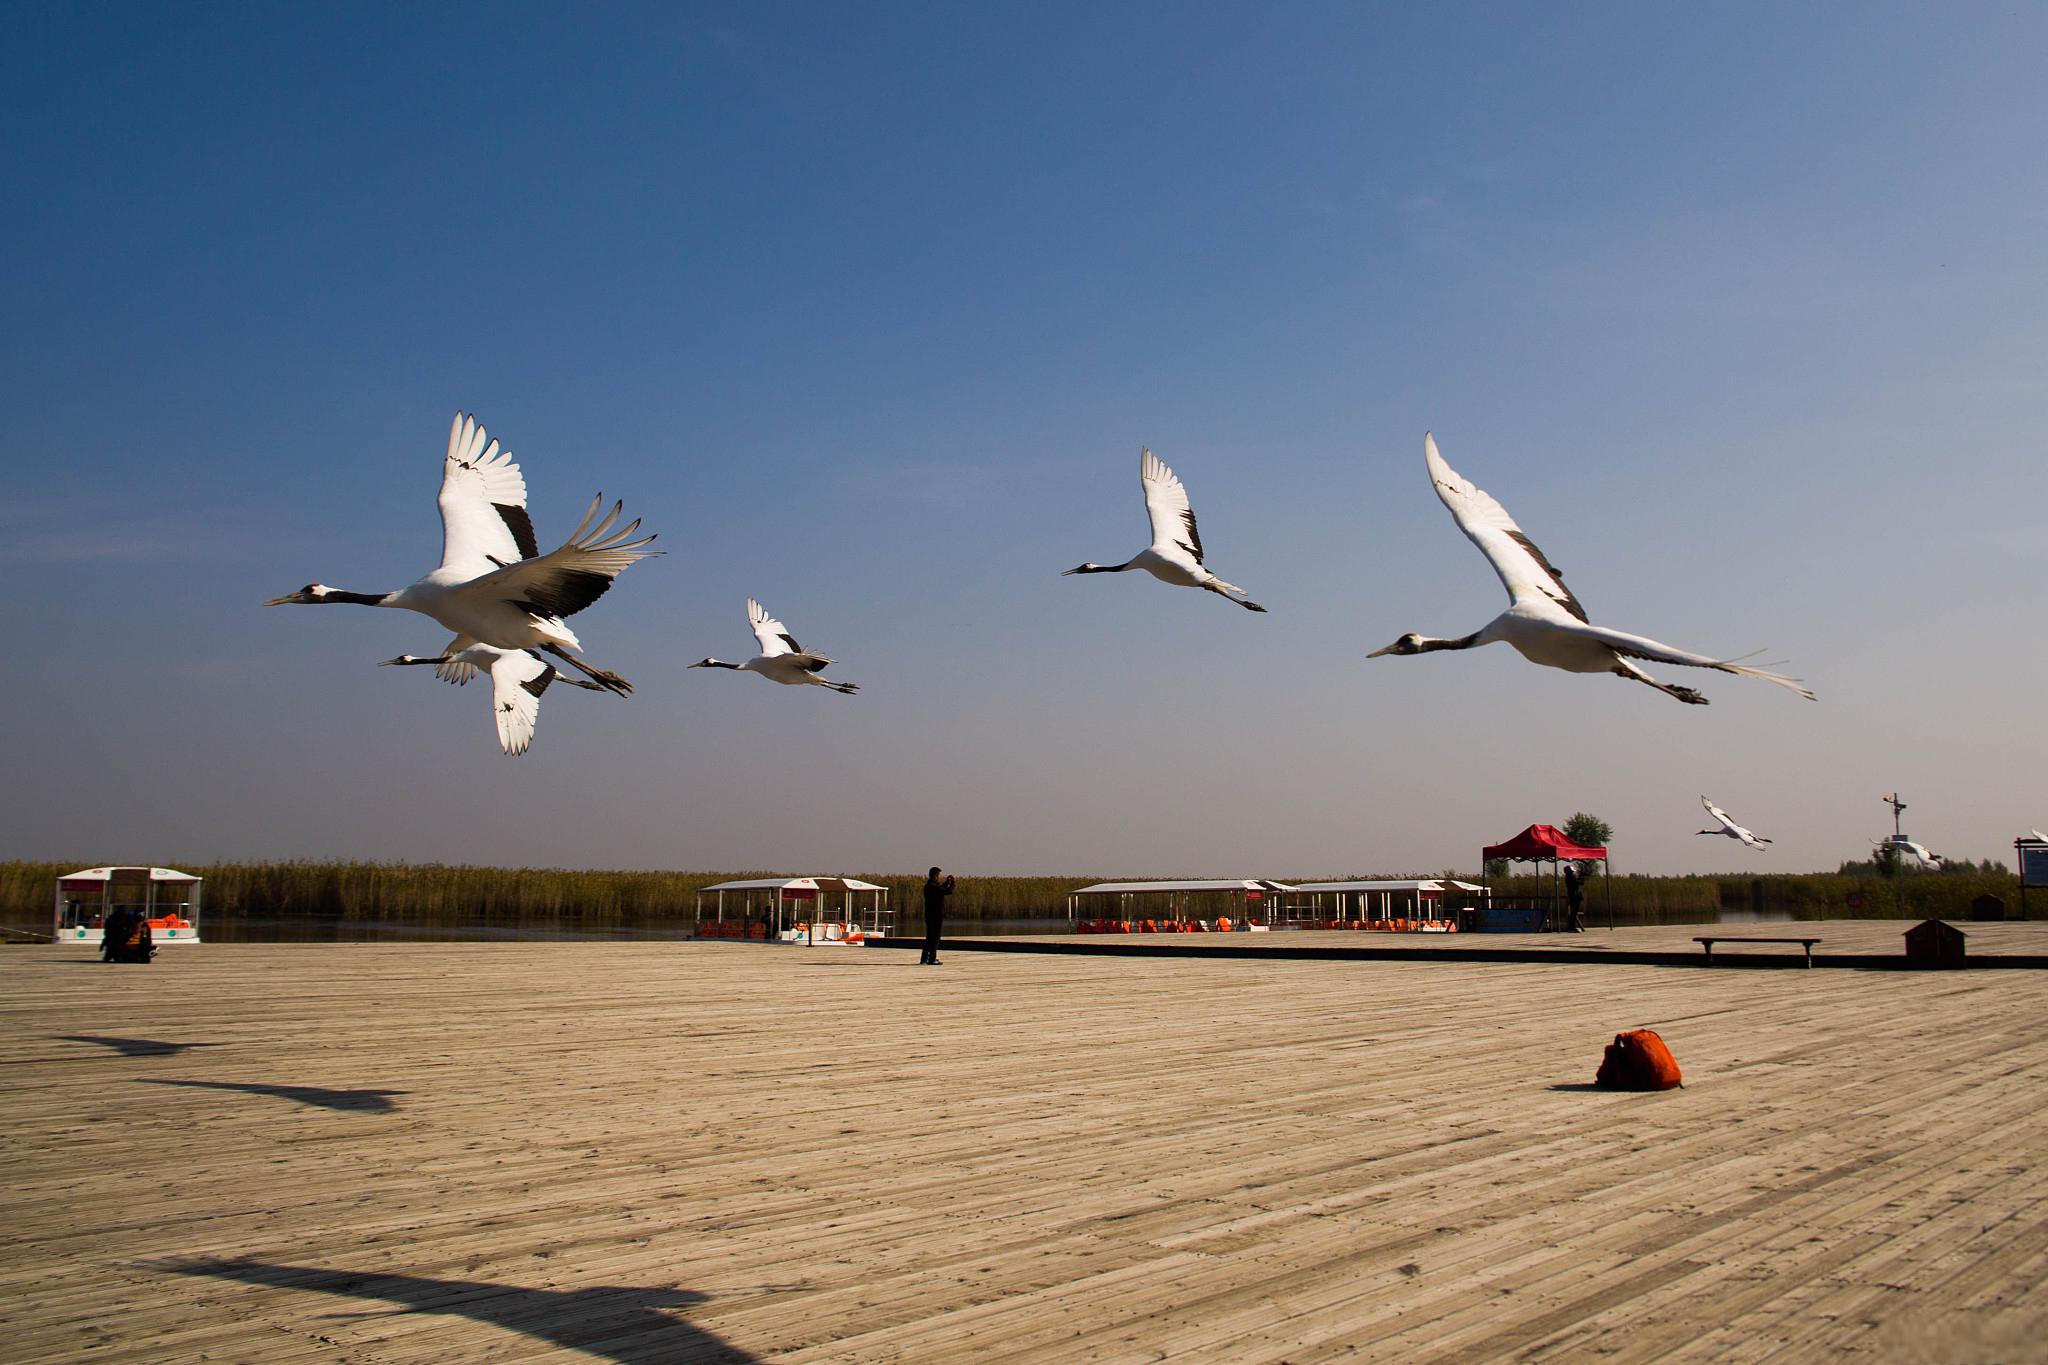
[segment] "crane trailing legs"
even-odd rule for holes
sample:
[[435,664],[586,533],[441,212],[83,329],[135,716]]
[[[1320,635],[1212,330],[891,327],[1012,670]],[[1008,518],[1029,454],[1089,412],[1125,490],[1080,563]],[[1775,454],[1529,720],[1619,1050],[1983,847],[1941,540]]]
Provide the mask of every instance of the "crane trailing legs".
[[442,564],[402,590],[378,594],[344,591],[315,582],[265,604],[349,604],[412,610],[436,620],[460,640],[562,662],[618,696],[633,691],[625,678],[575,657],[582,645],[565,620],[599,600],[628,566],[659,552],[646,549],[656,536],[635,537],[640,521],[617,526],[623,503],[616,502],[600,517],[602,493],[595,498],[577,528],[558,549],[539,554],[520,466],[468,415],[458,413],[451,430],[438,501],[444,535]]
[[1738,662],[1677,649],[1649,638],[1593,625],[1557,570],[1495,499],[1452,469],[1441,456],[1431,435],[1425,434],[1425,461],[1434,489],[1462,531],[1482,551],[1508,591],[1512,605],[1481,630],[1459,638],[1433,638],[1410,632],[1367,657],[1468,649],[1498,642],[1508,643],[1532,663],[1578,673],[1611,673],[1645,684],[1687,704],[1706,705],[1709,699],[1690,687],[1662,682],[1641,669],[1638,661],[1699,668],[1765,680],[1813,701],[1815,695],[1797,680]]
[[1088,562],[1063,572],[1062,576],[1141,570],[1170,585],[1205,589],[1252,612],[1266,612],[1264,607],[1248,599],[1245,589],[1223,580],[1206,566],[1203,547],[1187,493],[1179,478],[1147,448],[1141,451],[1141,483],[1153,536],[1152,544],[1123,564],[1105,565]]

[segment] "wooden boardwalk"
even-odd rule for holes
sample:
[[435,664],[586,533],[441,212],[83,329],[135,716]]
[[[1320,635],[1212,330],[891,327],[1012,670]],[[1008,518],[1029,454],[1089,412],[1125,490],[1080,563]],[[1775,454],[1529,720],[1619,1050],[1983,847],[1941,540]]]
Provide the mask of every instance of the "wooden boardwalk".
[[[1403,953],[1439,958],[1455,955],[1530,963],[1542,961],[1634,962],[1638,965],[1797,967],[1807,965],[1798,944],[1744,944],[1743,939],[1795,933],[1816,938],[1816,964],[1850,968],[1905,967],[1904,934],[1914,921],[1865,919],[1720,925],[1685,924],[1529,934],[1295,930],[1268,932],[1015,935],[964,938],[952,942],[960,950],[1165,955],[1206,954],[1384,958]],[[2003,921],[1956,925],[1966,934],[1967,966],[2048,969],[2048,923]],[[1711,964],[1695,935],[1712,934],[1720,941]],[[902,937],[881,944],[894,950],[921,946],[921,939]]]
[[[957,952],[935,970],[893,950],[636,943],[168,948],[152,968],[102,967],[76,948],[0,948],[0,1362],[121,1362],[780,1361],[1323,1361],[1339,1359],[2042,1360],[2048,1352],[2048,972],[1701,971],[1619,965],[1093,959]],[[1641,1024],[1661,1030],[1687,1072],[1686,1090],[1620,1096],[1585,1088],[1611,1034]],[[2048,925],[1993,926],[2020,951],[2048,952]]]

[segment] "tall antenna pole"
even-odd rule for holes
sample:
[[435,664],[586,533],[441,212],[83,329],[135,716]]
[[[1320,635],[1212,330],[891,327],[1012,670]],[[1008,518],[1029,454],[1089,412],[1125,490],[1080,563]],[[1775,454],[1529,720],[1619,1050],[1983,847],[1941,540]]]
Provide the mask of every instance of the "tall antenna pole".
[[1882,799],[1884,803],[1892,807],[1894,812],[1895,838],[1901,835],[1900,815],[1908,806],[1899,799],[1898,794],[1894,793]]
[[1902,836],[1900,817],[1906,806],[1895,792],[1881,799],[1892,808],[1894,813],[1895,838],[1891,854],[1897,908],[1902,918],[1904,914],[1904,879],[1903,850],[1898,846]]

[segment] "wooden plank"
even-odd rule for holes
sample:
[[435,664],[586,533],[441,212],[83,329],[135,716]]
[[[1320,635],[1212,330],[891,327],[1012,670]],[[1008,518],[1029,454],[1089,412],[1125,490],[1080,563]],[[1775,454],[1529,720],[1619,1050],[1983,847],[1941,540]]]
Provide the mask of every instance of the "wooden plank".
[[[2043,1149],[2048,977],[2032,972],[1709,973],[1622,965],[952,956],[941,973],[884,950],[649,944],[206,946],[142,969],[101,966],[61,948],[0,948],[0,1227],[0,1326],[10,1362],[187,1358],[283,1362],[593,1359],[983,1360],[1323,1360],[1346,1354],[1752,1357],[1837,1348],[1910,1355],[1917,1323],[1939,1322],[1944,1353],[1998,1359],[2048,1337]],[[1665,1033],[1687,1074],[1686,1090],[1636,1097],[1583,1089],[1612,1033],[1644,1024]],[[1902,926],[1828,923],[1829,950],[1893,954]],[[2048,925],[1971,925],[1972,943],[2019,954],[2048,951]],[[1616,944],[1654,951],[1692,926],[1614,932]]]

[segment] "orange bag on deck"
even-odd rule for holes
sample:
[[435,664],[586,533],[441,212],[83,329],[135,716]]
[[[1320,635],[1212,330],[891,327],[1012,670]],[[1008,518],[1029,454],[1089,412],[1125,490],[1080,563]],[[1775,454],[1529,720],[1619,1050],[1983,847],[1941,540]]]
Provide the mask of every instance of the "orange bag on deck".
[[1645,1029],[1618,1033],[1613,1043],[1607,1047],[1594,1084],[1602,1088],[1636,1091],[1657,1091],[1680,1087],[1682,1082],[1680,1069],[1668,1047],[1656,1032]]

